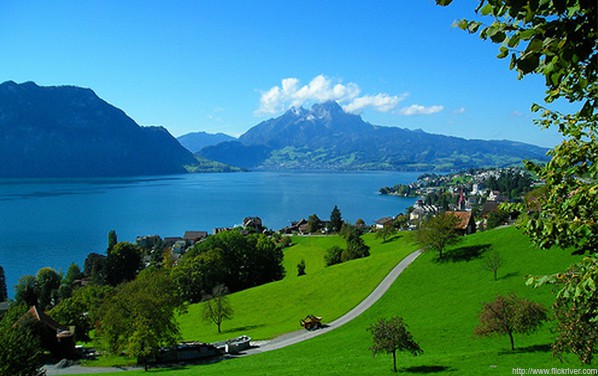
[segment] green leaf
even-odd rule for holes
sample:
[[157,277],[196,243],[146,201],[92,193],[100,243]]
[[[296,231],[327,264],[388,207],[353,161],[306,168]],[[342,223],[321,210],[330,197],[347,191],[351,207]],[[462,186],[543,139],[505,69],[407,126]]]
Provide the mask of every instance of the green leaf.
[[532,72],[538,67],[539,63],[539,56],[536,54],[527,54],[522,58],[517,60],[516,64],[518,69],[524,74],[527,74]]
[[508,48],[501,46],[499,49],[500,52],[499,53],[497,56],[497,58],[502,59],[508,56],[509,52]]
[[492,42],[497,43],[501,43],[505,40],[506,36],[506,35],[503,31],[499,31],[492,35],[491,38]]
[[460,19],[462,20],[455,21],[453,24],[453,26],[456,26],[463,30],[467,30],[468,28],[468,21],[464,19]]
[[507,40],[507,44],[510,48],[514,48],[515,47],[519,44],[520,40],[519,34],[514,34]]
[[489,3],[486,4],[486,5],[482,7],[479,11],[483,16],[485,16],[489,15],[492,11],[492,5]]

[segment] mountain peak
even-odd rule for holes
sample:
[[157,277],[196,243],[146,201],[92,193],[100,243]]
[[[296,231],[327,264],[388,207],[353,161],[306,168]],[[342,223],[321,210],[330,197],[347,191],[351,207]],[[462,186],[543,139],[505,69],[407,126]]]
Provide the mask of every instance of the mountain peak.
[[39,86],[33,82],[18,84],[12,81],[0,84],[0,177],[77,177],[154,175],[159,174],[183,173],[199,165],[196,158],[186,150],[162,127],[141,127],[121,110],[109,104],[100,98],[90,89],[68,86]]
[[315,113],[319,112],[338,113],[345,113],[345,112],[342,108],[337,102],[333,100],[329,100],[321,103],[317,103],[313,105],[312,104],[311,111]]

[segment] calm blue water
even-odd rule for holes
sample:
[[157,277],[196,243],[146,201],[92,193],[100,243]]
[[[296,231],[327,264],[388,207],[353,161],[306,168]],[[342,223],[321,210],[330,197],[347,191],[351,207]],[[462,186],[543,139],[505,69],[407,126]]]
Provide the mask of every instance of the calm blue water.
[[244,216],[260,216],[268,228],[277,230],[315,212],[321,219],[328,219],[333,206],[337,204],[345,220],[353,223],[360,217],[369,224],[380,217],[395,215],[402,212],[415,201],[410,199],[378,195],[378,189],[383,186],[414,181],[421,173],[376,172],[350,173],[317,173],[250,172],[252,173],[202,174],[133,178],[103,179],[35,180],[0,180],[0,264],[5,270],[9,295],[13,297],[14,287],[21,275],[34,274],[41,267],[48,266],[65,271],[73,261],[82,266],[86,255],[91,252],[104,253],[107,242],[107,233],[112,229],[116,230],[120,241],[134,241],[137,235],[182,236],[185,230],[200,230],[212,232],[213,227],[229,227],[241,223]]

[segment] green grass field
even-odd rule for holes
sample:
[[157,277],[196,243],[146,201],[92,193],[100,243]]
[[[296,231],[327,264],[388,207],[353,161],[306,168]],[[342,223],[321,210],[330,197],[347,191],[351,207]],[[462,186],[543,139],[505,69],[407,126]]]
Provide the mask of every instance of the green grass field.
[[[215,325],[201,321],[202,304],[192,305],[179,321],[184,340],[196,340],[206,342],[218,341],[245,334],[255,339],[267,339],[285,333],[300,329],[299,320],[309,314],[315,314],[323,317],[325,322],[330,322],[346,313],[364,299],[396,264],[416,247],[411,242],[399,239],[385,243],[371,235],[366,235],[365,240],[372,250],[370,257],[325,268],[323,259],[325,251],[333,245],[345,246],[344,240],[337,236],[317,237],[293,237],[293,246],[285,250],[284,266],[287,273],[283,280],[271,283],[230,295],[229,299],[234,311],[233,319],[222,323],[222,334],[218,334]],[[298,277],[296,266],[303,258],[306,263],[306,275]]]
[[[450,260],[441,263],[436,261],[436,254],[424,253],[404,272],[380,301],[358,318],[339,329],[302,343],[279,350],[211,364],[154,370],[150,373],[181,376],[202,374],[209,375],[233,374],[254,375],[336,375],[393,374],[391,356],[381,355],[374,358],[369,350],[371,338],[366,328],[379,318],[397,315],[404,317],[414,336],[425,352],[416,358],[404,353],[398,356],[399,371],[410,374],[501,375],[512,374],[512,368],[579,368],[579,363],[573,358],[567,358],[563,364],[551,356],[549,347],[552,337],[549,323],[533,335],[515,335],[516,352],[509,351],[508,337],[477,338],[472,335],[482,303],[493,299],[499,293],[514,292],[548,306],[553,300],[550,286],[534,289],[525,285],[525,276],[529,274],[546,274],[561,271],[580,258],[559,250],[541,251],[533,248],[525,237],[513,228],[504,228],[470,236],[447,252]],[[361,282],[358,271],[367,273],[383,269],[380,265],[374,269],[375,259],[387,257],[396,264],[393,248],[402,249],[406,254],[412,245],[403,239],[381,245],[372,256],[369,263],[360,260],[335,267],[310,271],[310,262],[306,253],[317,247],[319,238],[307,238],[288,250],[289,263],[294,266],[302,256],[306,259],[308,276],[312,280],[304,286],[314,291],[326,291],[330,303],[341,304],[351,287],[357,288]],[[276,284],[295,289],[303,278],[290,275],[282,281],[234,295],[232,301],[236,304],[252,296],[257,304],[265,304],[273,299],[271,295]],[[499,280],[493,281],[492,274],[482,268],[482,256],[489,250],[497,250],[505,260],[498,274]],[[265,326],[251,329],[265,338],[285,328],[286,323],[273,323],[278,329],[269,331]],[[319,276],[331,273],[328,285],[307,286],[322,281]],[[256,323],[263,312],[259,309],[247,313]],[[277,312],[289,311],[293,308],[272,303]],[[296,322],[289,325],[290,331],[297,328],[296,317],[288,318]],[[290,302],[302,301],[297,297],[285,297]],[[350,307],[345,303],[341,311],[346,312]],[[331,242],[333,238],[322,238],[321,242]],[[190,329],[184,326],[183,331],[187,337]],[[376,283],[369,282],[372,287],[381,279],[376,277]],[[240,326],[230,321],[231,328]],[[368,237],[369,242],[380,242]],[[325,299],[320,303],[326,305]]]

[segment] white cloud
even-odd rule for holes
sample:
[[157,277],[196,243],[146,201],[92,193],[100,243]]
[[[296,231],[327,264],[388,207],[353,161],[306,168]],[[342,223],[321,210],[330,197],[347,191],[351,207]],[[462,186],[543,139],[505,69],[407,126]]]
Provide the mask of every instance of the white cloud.
[[401,109],[400,108],[399,113],[406,116],[419,115],[427,115],[437,113],[443,110],[444,106],[441,105],[425,106],[415,104]]
[[400,101],[406,98],[406,94],[399,96],[391,96],[385,93],[381,93],[374,96],[367,95],[360,97],[356,98],[348,104],[343,106],[343,109],[347,112],[354,113],[358,113],[362,111],[365,107],[371,107],[378,111],[383,112],[388,112],[396,108]]
[[453,111],[453,113],[458,114],[462,114],[466,112],[466,109],[463,107],[461,107]]
[[355,83],[344,84],[340,82],[335,82],[331,79],[323,75],[317,75],[308,84],[301,86],[298,78],[283,78],[280,86],[275,86],[261,94],[259,108],[254,112],[258,116],[277,113],[285,110],[293,106],[300,106],[311,103],[319,103],[331,100],[337,101],[348,112],[357,113],[368,107],[381,112],[387,112],[396,108],[399,102],[405,98],[406,94],[399,96],[394,96],[384,93],[360,96],[361,88]]

